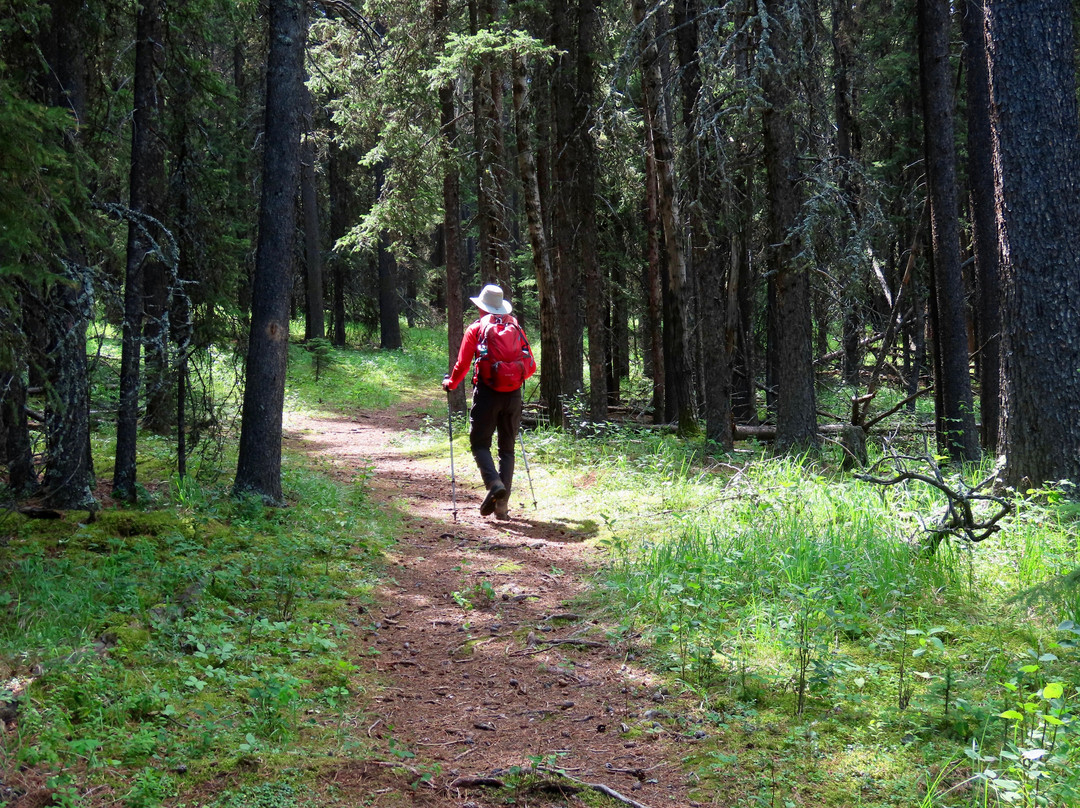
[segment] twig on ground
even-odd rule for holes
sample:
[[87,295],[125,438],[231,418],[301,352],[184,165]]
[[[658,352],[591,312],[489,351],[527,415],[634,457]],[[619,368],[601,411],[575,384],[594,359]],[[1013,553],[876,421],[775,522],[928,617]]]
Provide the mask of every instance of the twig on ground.
[[450,789],[491,788],[505,788],[507,783],[497,778],[477,776],[479,777],[460,776],[446,786]]
[[613,766],[609,763],[605,767],[607,771],[632,775],[640,779],[644,779],[645,772],[651,771],[664,765],[662,762],[646,768],[639,767],[633,768],[621,768]]
[[514,652],[509,656],[530,656],[545,652],[554,646],[561,645],[572,645],[599,648],[607,647],[607,644],[595,641],[576,639],[572,638],[547,640],[536,638],[535,643],[544,647],[536,647]]
[[561,770],[540,766],[536,766],[535,770],[559,776],[564,778],[579,786],[591,789],[634,808],[650,808],[644,804],[624,795],[608,786],[601,783],[592,783],[581,780],[570,775]]
[[581,639],[569,638],[563,639],[539,640],[540,643],[551,645],[575,645],[589,647],[605,647],[606,644],[601,642]]

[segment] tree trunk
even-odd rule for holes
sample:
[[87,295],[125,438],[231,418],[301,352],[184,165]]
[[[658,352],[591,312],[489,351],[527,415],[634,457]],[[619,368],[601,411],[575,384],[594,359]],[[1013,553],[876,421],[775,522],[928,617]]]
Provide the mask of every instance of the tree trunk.
[[[478,228],[481,284],[493,283],[501,286],[507,298],[512,296],[509,257],[509,230],[506,219],[507,211],[505,192],[505,169],[503,165],[502,104],[502,77],[491,54],[484,54],[474,66],[472,87],[477,187],[477,224]],[[473,35],[495,23],[495,3],[491,0],[469,0],[470,28]]]
[[[137,7],[131,158],[129,178],[129,214],[124,295],[124,309],[115,458],[112,494],[116,499],[133,500],[135,496],[136,462],[144,304],[143,292],[144,266],[151,248],[149,229],[151,225],[146,216],[159,213],[152,209],[151,188],[163,173],[163,160],[159,136],[155,129],[158,108],[154,52],[159,45],[157,33],[159,12],[157,0],[144,0]],[[168,333],[166,329],[160,336],[167,339]]]
[[940,448],[956,461],[973,461],[979,458],[978,434],[975,425],[969,368],[965,308],[960,252],[952,87],[953,77],[949,62],[950,9],[948,0],[917,0],[921,86],[932,228],[935,301],[936,305],[935,338],[940,371],[935,388],[940,394],[942,432],[939,436]]
[[541,396],[547,406],[549,422],[562,426],[564,419],[562,412],[559,333],[555,300],[555,284],[550,262],[550,256],[543,224],[543,213],[533,151],[528,141],[526,104],[527,76],[523,56],[514,56],[513,94],[517,139],[518,162],[524,194],[529,236],[539,299],[541,351]]
[[265,502],[280,503],[282,499],[281,478],[281,446],[283,406],[289,330],[288,317],[296,218],[296,191],[299,178],[302,92],[305,33],[303,0],[269,0],[269,48],[266,83],[266,103],[262,193],[252,299],[252,312],[238,460],[234,492],[259,494]]
[[629,324],[630,290],[627,286],[628,279],[624,263],[617,259],[611,266],[611,292],[610,311],[611,359],[612,369],[609,390],[609,401],[617,404],[620,400],[620,384],[622,379],[630,377],[630,329]]
[[[464,330],[463,324],[464,314],[462,287],[463,261],[460,192],[460,178],[457,157],[457,139],[456,114],[453,82],[448,82],[439,89],[442,142],[442,152],[444,159],[443,192],[443,256],[445,261],[448,340],[448,371],[456,361]],[[449,393],[450,407],[457,412],[466,412],[466,394],[464,385],[460,385]],[[437,0],[434,7],[434,21],[439,30],[446,24],[449,0]]]
[[96,510],[97,504],[93,496],[94,476],[90,440],[88,369],[86,355],[86,331],[91,309],[90,291],[87,287],[85,265],[71,261],[65,263],[64,282],[54,283],[46,302],[48,312],[50,343],[48,347],[50,384],[45,421],[47,461],[43,482],[44,504],[56,508]]
[[1080,137],[1077,126],[1072,5],[1066,0],[1044,0],[1025,4],[988,0],[986,7],[998,231],[1001,240],[1002,326],[1002,394],[1001,441],[1005,454],[1003,481],[1022,490],[1061,479],[1080,484],[1080,303],[1080,207]]
[[652,127],[645,125],[645,200],[646,264],[645,290],[646,294],[646,324],[650,361],[646,363],[652,370],[652,406],[654,423],[663,423],[666,404],[666,385],[663,334],[663,294],[660,261],[660,224],[656,164]]
[[[345,168],[347,154],[337,144],[331,144],[329,167],[330,205],[330,239],[333,244],[349,230],[349,201],[352,197],[353,190],[348,180]],[[347,264],[345,258],[339,255],[332,257],[332,299],[333,327],[332,342],[337,347],[344,347],[346,343],[345,318],[345,288],[347,276]]]
[[[852,14],[850,0],[832,0],[832,26],[834,105],[836,124],[836,152],[840,165],[840,189],[853,221],[857,224],[860,220],[858,191],[850,166],[857,158],[860,141],[854,110],[854,93],[851,83],[851,71],[854,60],[855,21]],[[859,372],[862,364],[861,337],[864,328],[861,314],[860,293],[853,276],[844,280],[842,295],[843,312],[842,323],[842,376],[845,384],[852,387],[859,386]]]
[[4,349],[0,363],[0,405],[0,435],[4,441],[0,448],[0,464],[6,465],[8,470],[8,487],[16,497],[28,496],[35,492],[37,485],[33,464],[33,457],[27,418],[26,405],[27,392],[25,380],[25,362],[16,358],[15,352]]
[[[93,496],[94,477],[89,428],[89,385],[86,352],[86,331],[91,309],[91,294],[86,282],[88,270],[74,230],[66,230],[61,234],[66,254],[60,268],[64,280],[52,283],[45,298],[48,396],[45,417],[47,461],[43,481],[44,504],[55,508],[96,509],[97,503]],[[79,26],[82,4],[73,0],[52,0],[52,23],[45,35],[43,52],[50,69],[46,82],[46,104],[73,112],[74,120],[82,120],[85,112],[85,65]]]
[[323,283],[315,163],[314,132],[315,128],[311,94],[306,85],[302,89],[304,112],[304,133],[301,148],[301,196],[305,249],[305,339],[325,338]]
[[[736,423],[754,425],[758,424],[756,374],[755,365],[754,310],[755,288],[757,284],[755,268],[752,258],[752,237],[754,214],[754,161],[749,157],[754,147],[747,135],[743,135],[737,144],[738,168],[734,175],[731,201],[733,212],[731,263],[728,274],[726,329],[726,349],[732,361],[732,380],[731,411]],[[742,32],[737,36],[734,72],[736,83],[745,91],[751,79],[752,60],[751,47],[752,38],[746,18],[750,10],[745,5],[739,11],[739,28]]]
[[[133,129],[140,127],[140,110],[144,131],[137,149],[135,142],[137,134],[133,131],[132,171],[143,174],[145,196],[143,210],[161,222],[165,220],[167,204],[164,127],[165,97],[157,82],[165,68],[162,8],[160,0],[147,0],[138,7],[135,84],[139,84],[138,73],[148,70],[141,102],[139,89],[135,88],[135,109]],[[145,315],[142,336],[145,379],[145,409],[142,426],[158,435],[168,435],[175,425],[176,390],[170,353],[170,341],[173,337],[172,311],[174,278],[178,270],[178,257],[149,253],[144,255],[142,267]],[[150,53],[140,58],[139,45]],[[164,247],[163,234],[156,233]],[[180,226],[171,224],[175,232]]]
[[704,137],[699,121],[701,85],[698,45],[698,17],[701,9],[698,0],[675,0],[674,15],[683,112],[687,197],[689,202],[691,275],[697,278],[699,322],[698,331],[703,358],[701,370],[706,437],[725,450],[733,449],[731,409],[731,363],[727,338],[727,294],[724,267],[730,265],[712,228],[720,217],[715,205],[716,191],[713,187],[706,188],[704,177],[714,176],[716,167],[712,139]]
[[[682,245],[679,203],[676,197],[673,159],[667,127],[662,117],[661,103],[662,89],[655,36],[649,24],[642,41],[642,66],[646,116],[645,125],[652,132],[657,178],[659,208],[667,255],[668,289],[671,298],[670,317],[672,353],[670,357],[672,371],[670,393],[674,398],[674,409],[680,434],[691,434],[696,430],[692,370],[687,329],[688,312],[686,267]],[[632,0],[635,25],[645,26],[645,0]]]
[[554,200],[552,219],[553,244],[552,267],[556,280],[561,352],[560,369],[562,374],[564,399],[582,394],[584,390],[583,357],[583,288],[582,267],[577,239],[577,202],[575,195],[580,139],[576,137],[575,120],[577,86],[574,78],[575,52],[573,13],[578,5],[558,0],[550,0],[551,30],[551,44],[560,52],[555,56],[552,77],[551,107],[554,124],[552,196]]
[[985,15],[981,0],[964,0],[961,7],[961,16],[965,58],[967,125],[967,163],[977,292],[976,317],[977,349],[979,353],[981,441],[984,450],[997,453],[998,447],[998,431],[1000,415],[1000,306],[1001,292],[998,268],[997,228],[994,207],[993,146],[990,118],[990,94],[986,47],[984,35]]
[[595,41],[598,30],[598,13],[596,0],[578,0],[578,18],[576,52],[577,84],[575,96],[575,135],[578,171],[574,194],[578,214],[576,219],[579,230],[579,255],[586,294],[585,313],[589,336],[588,346],[589,382],[589,417],[594,422],[606,420],[608,403],[606,358],[608,351],[608,334],[606,326],[608,293],[597,250],[596,185],[599,168],[596,146],[591,133],[595,123]]
[[[513,285],[511,256],[513,244],[510,229],[510,219],[516,219],[515,210],[508,202],[509,172],[506,163],[503,121],[504,97],[503,87],[504,81],[503,73],[494,57],[489,57],[487,78],[490,88],[486,113],[488,118],[484,127],[488,134],[487,147],[490,152],[487,164],[492,182],[490,200],[491,204],[489,214],[492,218],[492,241],[491,248],[494,254],[495,276],[509,299],[513,296]],[[495,23],[497,0],[487,0],[486,16],[490,24]]]
[[771,18],[780,20],[781,24],[768,30],[763,46],[771,49],[774,58],[763,71],[762,86],[767,105],[763,113],[765,163],[768,183],[770,240],[776,247],[772,253],[772,276],[769,283],[775,307],[776,340],[775,363],[777,445],[781,450],[814,448],[818,445],[812,347],[812,327],[808,269],[801,265],[799,238],[793,231],[799,214],[800,200],[791,89],[792,78],[791,47],[783,18],[800,13],[798,9],[787,5],[785,0],[769,0],[766,4]]
[[[377,264],[378,294],[380,330],[380,348],[384,350],[401,350],[402,344],[399,314],[400,310],[397,266],[396,259],[391,250],[391,235],[382,231],[379,235],[376,260]],[[375,176],[376,196],[381,195],[385,181],[385,175],[390,166],[388,158],[375,166]]]
[[380,348],[384,350],[400,350],[402,346],[399,311],[398,268],[396,258],[391,249],[391,239],[389,233],[383,232],[379,237],[377,265],[379,290],[380,334]]
[[[170,341],[174,339],[174,280],[179,266],[170,258],[169,265],[159,254],[146,255],[143,265],[143,285],[145,308],[143,328],[143,358],[145,377],[145,409],[142,427],[158,435],[169,435],[175,425],[176,403],[176,388],[171,356]],[[152,180],[150,207],[160,222],[165,206],[165,181],[164,162],[159,162],[155,171],[149,172]]]

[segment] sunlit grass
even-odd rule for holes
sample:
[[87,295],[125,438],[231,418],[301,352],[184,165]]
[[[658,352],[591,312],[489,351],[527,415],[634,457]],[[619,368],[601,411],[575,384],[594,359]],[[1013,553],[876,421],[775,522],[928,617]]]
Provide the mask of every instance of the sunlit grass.
[[[349,728],[366,707],[361,695],[371,684],[349,643],[356,598],[370,597],[383,550],[400,527],[395,517],[371,506],[362,470],[351,482],[338,481],[306,456],[284,451],[281,480],[288,508],[266,508],[259,500],[231,496],[242,391],[243,357],[233,350],[215,348],[192,356],[188,477],[178,479],[175,435],[139,434],[139,494],[136,506],[106,508],[92,520],[84,513],[69,513],[56,520],[28,520],[10,511],[4,518],[0,560],[0,700],[19,687],[19,722],[0,750],[0,780],[18,768],[49,780],[57,804],[83,805],[78,795],[106,788],[124,805],[152,808],[191,791],[223,790],[221,805],[247,805],[251,790],[241,787],[249,762],[257,760],[264,791],[317,777],[309,762],[365,755],[370,739],[352,737]],[[315,383],[309,357],[299,345],[290,345],[289,401],[297,408],[354,412],[415,400],[426,383],[437,385],[444,369],[431,367],[438,335],[411,333],[405,351],[390,355],[374,350],[343,349]],[[91,342],[94,410],[108,414],[115,406],[119,343],[107,327]],[[92,448],[98,478],[111,474],[115,444],[113,417],[106,415],[93,423]]]
[[[649,666],[692,704],[687,715],[660,718],[669,732],[704,732],[684,761],[707,803],[720,794],[740,805],[987,806],[1079,805],[1080,748],[1072,718],[1080,699],[1075,632],[1057,629],[1062,620],[1080,621],[1080,589],[1067,577],[1080,563],[1076,506],[1050,495],[1024,504],[999,535],[976,546],[946,541],[932,556],[923,550],[920,520],[933,524],[945,505],[939,492],[915,482],[883,489],[838,470],[839,453],[831,447],[807,458],[772,457],[765,445],[741,444],[732,456],[713,456],[701,442],[684,442],[661,430],[609,425],[586,427],[572,418],[576,433],[545,429],[523,433],[530,468],[519,462],[511,508],[585,542],[598,571],[589,604],[605,618],[628,663]],[[213,484],[176,479],[173,439],[140,435],[140,509],[114,511],[92,524],[19,522],[4,556],[0,658],[26,669],[42,664],[9,758],[76,781],[87,772],[140,785],[146,806],[256,755],[275,771],[298,766],[312,754],[355,754],[341,717],[341,690],[353,697],[367,685],[341,650],[349,632],[342,619],[343,603],[372,586],[376,556],[398,530],[397,515],[375,509],[365,498],[363,472],[354,483],[336,483],[308,458],[285,453],[283,479],[288,510],[230,497],[241,358],[225,349],[197,356],[198,375],[222,432],[220,451],[198,456],[218,473]],[[405,406],[426,418],[405,447],[450,479],[446,400],[437,384],[447,367],[444,330],[404,329],[405,349],[335,348],[321,367],[296,339],[290,347],[287,410],[346,415]],[[480,489],[462,416],[454,421],[457,496]],[[95,376],[97,401],[114,394],[116,341],[110,334]],[[92,437],[99,475],[112,460],[112,426],[102,421]],[[104,634],[119,642],[106,660],[93,650]]]
[[[1024,502],[999,535],[974,546],[950,539],[928,554],[924,526],[935,524],[947,505],[940,492],[917,481],[885,489],[838,470],[840,454],[829,447],[818,457],[771,457],[765,447],[746,444],[733,456],[711,457],[700,444],[683,442],[659,430],[604,425],[579,435],[553,430],[525,432],[539,508],[534,517],[577,530],[593,543],[600,568],[593,604],[617,623],[631,659],[645,660],[698,700],[716,732],[713,748],[722,765],[686,762],[703,780],[728,794],[732,776],[746,776],[749,792],[765,804],[980,806],[1041,804],[1034,788],[1020,787],[1023,769],[1002,758],[1005,721],[997,716],[1049,681],[1065,681],[1062,708],[1069,715],[1080,701],[1080,679],[1070,633],[1056,630],[1062,620],[1075,619],[1080,601],[1076,586],[1044,587],[1079,566],[1076,511],[1067,503]],[[1079,783],[1073,763],[1080,751],[1070,730],[1060,734],[1054,757],[1040,771],[1046,804],[1064,806]],[[446,464],[446,416],[432,419],[414,442],[417,452]],[[455,427],[459,480],[473,473],[459,423]],[[1011,742],[1016,756],[1033,755],[1041,736]],[[963,471],[969,480],[981,479],[991,471],[988,465]],[[805,711],[797,716],[796,690],[805,686]],[[732,767],[736,749],[757,747],[755,755],[738,754],[738,775]],[[805,660],[805,684],[800,686],[799,655]],[[889,448],[877,445],[870,450],[878,458]]]
[[287,410],[303,408],[324,413],[385,409],[405,401],[440,399],[443,395],[439,385],[447,367],[447,350],[445,330],[433,329],[402,329],[403,347],[400,351],[384,351],[376,348],[354,349],[331,349],[328,362],[317,370],[315,358],[298,343],[290,345],[289,382],[286,403]]

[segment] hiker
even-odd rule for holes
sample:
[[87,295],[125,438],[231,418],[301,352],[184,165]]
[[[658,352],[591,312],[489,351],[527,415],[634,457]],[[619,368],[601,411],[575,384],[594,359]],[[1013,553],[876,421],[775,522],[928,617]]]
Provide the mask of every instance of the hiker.
[[[480,507],[481,516],[493,514],[500,520],[510,519],[508,509],[515,462],[515,441],[520,424],[522,408],[522,384],[536,371],[536,364],[525,333],[511,313],[512,307],[499,285],[490,284],[485,286],[477,297],[470,298],[483,315],[466,329],[455,365],[441,383],[447,393],[461,383],[473,364],[473,401],[470,413],[470,446],[487,492]],[[497,431],[498,471],[491,452],[492,437]]]

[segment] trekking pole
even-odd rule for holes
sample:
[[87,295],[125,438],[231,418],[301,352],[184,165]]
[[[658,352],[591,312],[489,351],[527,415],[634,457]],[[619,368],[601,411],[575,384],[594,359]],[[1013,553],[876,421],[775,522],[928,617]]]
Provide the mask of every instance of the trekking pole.
[[453,438],[452,421],[452,409],[450,393],[447,390],[448,414],[448,426],[450,449],[450,459],[452,490],[452,501],[453,519],[456,524],[457,521],[456,494],[456,481],[454,467]]
[[530,491],[532,495],[534,510],[538,509],[537,501],[535,495],[532,479],[523,439],[523,433],[519,424],[518,437],[519,446],[520,445],[530,487]]

